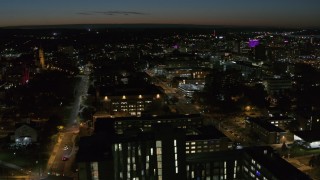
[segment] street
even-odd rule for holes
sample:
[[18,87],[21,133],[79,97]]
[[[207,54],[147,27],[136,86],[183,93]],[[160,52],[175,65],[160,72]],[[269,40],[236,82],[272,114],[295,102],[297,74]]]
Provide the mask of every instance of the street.
[[46,171],[44,172],[43,176],[50,175],[76,177],[75,171],[76,170],[72,169],[75,162],[75,156],[78,149],[75,145],[75,140],[79,132],[78,114],[80,109],[80,106],[82,102],[81,98],[87,95],[89,84],[89,77],[84,75],[80,76],[81,80],[78,85],[76,89],[76,96],[75,101],[73,104],[71,113],[68,119],[68,123],[66,127],[59,133],[57,143],[55,144],[47,165]]

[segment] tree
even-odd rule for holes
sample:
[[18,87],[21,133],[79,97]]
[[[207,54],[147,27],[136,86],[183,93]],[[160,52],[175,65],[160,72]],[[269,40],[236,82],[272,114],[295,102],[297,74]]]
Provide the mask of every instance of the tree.
[[243,81],[242,77],[241,72],[234,69],[229,69],[225,71],[221,71],[214,69],[211,74],[209,74],[206,78],[206,84],[204,89],[204,93],[206,93],[206,96],[205,103],[212,106],[217,106],[226,111],[234,110],[238,109],[240,100],[243,95]]
[[64,125],[63,124],[63,118],[59,115],[58,115],[54,114],[56,115],[51,115],[45,125],[43,129],[43,135],[44,139],[42,140],[46,141],[50,141],[50,138],[54,135],[58,133],[58,126]]
[[265,98],[267,95],[266,91],[264,89],[263,85],[259,84],[256,84],[256,85],[252,87],[247,87],[249,86],[244,87],[244,97],[248,100],[248,104],[252,104],[254,106],[262,108],[266,106],[266,102]]

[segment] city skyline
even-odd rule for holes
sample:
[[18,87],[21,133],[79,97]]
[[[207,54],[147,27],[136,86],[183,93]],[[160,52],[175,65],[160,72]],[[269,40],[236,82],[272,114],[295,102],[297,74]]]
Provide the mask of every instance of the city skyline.
[[0,27],[13,26],[38,25],[86,24],[183,24],[208,25],[256,26],[289,27],[306,28],[311,27],[316,28],[320,27],[320,13],[317,9],[320,5],[320,1],[311,0],[306,3],[302,1],[294,0],[284,0],[280,2],[274,0],[257,2],[252,0],[236,1],[209,0],[195,1],[188,0],[181,2],[164,1],[158,2],[142,0],[134,1],[125,0],[120,2],[114,1],[106,1],[98,0],[94,1],[74,0],[64,1],[60,0],[52,1],[46,1],[32,0],[23,2],[18,0],[7,1],[0,1]]

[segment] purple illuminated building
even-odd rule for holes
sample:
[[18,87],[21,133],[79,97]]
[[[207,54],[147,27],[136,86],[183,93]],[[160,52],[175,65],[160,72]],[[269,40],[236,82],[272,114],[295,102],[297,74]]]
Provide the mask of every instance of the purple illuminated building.
[[259,40],[257,39],[250,39],[249,42],[249,47],[252,48],[257,47],[255,46],[259,45]]
[[180,45],[177,44],[173,45],[174,50],[175,49],[178,49],[180,47],[178,46]]

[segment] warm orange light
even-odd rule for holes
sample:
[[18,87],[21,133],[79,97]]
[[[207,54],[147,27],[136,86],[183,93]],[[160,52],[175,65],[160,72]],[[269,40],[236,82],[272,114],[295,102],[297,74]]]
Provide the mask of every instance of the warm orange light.
[[139,99],[143,98],[142,97],[142,95],[139,95]]
[[104,100],[108,100],[108,97],[106,96],[105,95]]
[[160,98],[160,94],[157,94],[156,97],[158,100]]
[[246,106],[245,109],[246,111],[250,111],[251,110],[251,106]]
[[122,99],[126,99],[126,97],[127,96],[123,95]]

